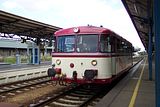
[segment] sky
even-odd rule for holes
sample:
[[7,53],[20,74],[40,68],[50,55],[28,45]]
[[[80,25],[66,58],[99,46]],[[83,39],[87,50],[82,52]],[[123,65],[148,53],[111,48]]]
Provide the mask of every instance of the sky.
[[126,39],[132,43],[134,47],[138,47],[142,50],[144,50],[144,48],[134,27],[130,18],[121,1],[122,0],[0,0],[0,10],[1,10],[14,14],[31,19],[44,23],[63,28],[73,27],[80,26],[85,26],[89,24],[89,25],[98,26],[102,25],[103,27],[108,28],[112,30]]

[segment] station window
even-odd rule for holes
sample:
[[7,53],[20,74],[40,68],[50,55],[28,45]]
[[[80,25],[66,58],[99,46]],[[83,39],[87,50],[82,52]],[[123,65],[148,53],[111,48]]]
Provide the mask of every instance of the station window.
[[111,48],[110,37],[109,35],[101,35],[100,40],[100,52],[111,52]]

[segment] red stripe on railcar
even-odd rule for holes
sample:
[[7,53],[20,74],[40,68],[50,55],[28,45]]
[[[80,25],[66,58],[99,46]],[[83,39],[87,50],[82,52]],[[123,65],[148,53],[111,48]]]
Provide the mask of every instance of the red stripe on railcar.
[[87,57],[98,58],[96,57],[101,58],[105,58],[112,57],[125,56],[131,56],[129,55],[122,54],[124,55],[120,54],[110,53],[52,53],[52,57]]

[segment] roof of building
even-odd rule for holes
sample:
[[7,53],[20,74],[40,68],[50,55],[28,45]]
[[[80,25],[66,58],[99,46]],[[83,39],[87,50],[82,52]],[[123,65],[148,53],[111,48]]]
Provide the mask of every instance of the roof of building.
[[6,39],[2,39],[4,40],[0,39],[0,48],[18,48],[23,49],[27,48],[27,44],[25,43],[21,43],[21,41],[12,40]]
[[[27,49],[27,47],[32,47],[31,43],[33,42],[35,44],[33,41],[25,42],[26,43],[21,43],[21,40],[15,40],[8,38],[2,38],[4,39],[0,39],[0,48],[4,48],[7,49],[11,48],[18,49]],[[52,45],[51,47],[46,46],[48,47],[45,48],[49,49],[53,49]],[[40,48],[44,49],[44,45],[43,47]],[[40,44],[40,46],[41,46],[41,45]]]

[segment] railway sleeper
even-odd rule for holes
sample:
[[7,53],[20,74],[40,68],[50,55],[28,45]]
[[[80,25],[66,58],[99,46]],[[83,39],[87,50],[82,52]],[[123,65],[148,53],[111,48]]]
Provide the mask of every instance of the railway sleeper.
[[66,104],[57,102],[53,102],[50,104],[53,104],[57,106],[68,107],[79,107],[79,105],[77,104]]
[[79,98],[81,97],[67,95],[68,96],[64,96],[69,99],[80,100],[87,100],[89,98]]
[[70,93],[70,95],[79,97],[83,97],[87,98],[91,96],[93,95],[84,95],[86,94],[82,95],[75,93]]
[[87,92],[76,90],[78,91],[73,92],[79,94],[84,94],[87,95],[85,94],[89,95],[93,95],[95,93],[91,92],[87,93]]
[[68,103],[80,104],[84,102],[85,101],[79,100],[72,100],[61,98],[58,100],[61,101]]

